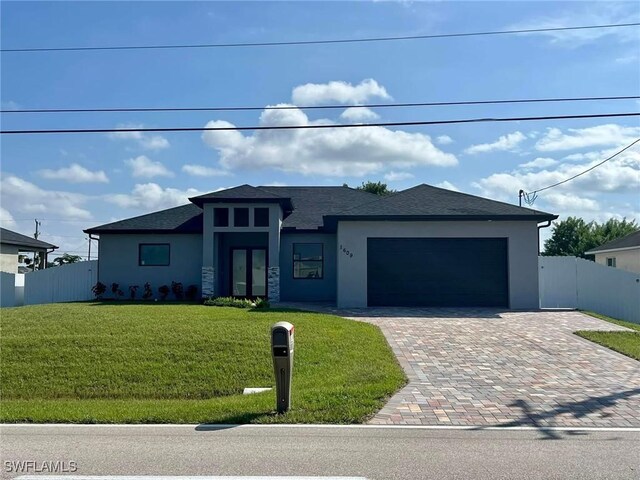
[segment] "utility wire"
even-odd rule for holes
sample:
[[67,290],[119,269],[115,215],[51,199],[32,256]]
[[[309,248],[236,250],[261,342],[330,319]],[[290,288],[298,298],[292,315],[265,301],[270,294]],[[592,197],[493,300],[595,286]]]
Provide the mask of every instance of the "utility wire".
[[275,110],[305,110],[328,109],[363,108],[394,108],[440,106],[473,105],[501,104],[538,103],[563,102],[603,101],[614,100],[629,100],[640,99],[640,96],[604,96],[600,97],[580,97],[496,100],[425,102],[370,104],[348,105],[323,105],[305,106],[283,105],[258,107],[254,106],[208,107],[125,107],[103,108],[58,108],[44,109],[46,108],[1,110],[0,113],[7,114],[32,113],[91,113],[114,112],[170,112],[193,111],[252,111]]
[[629,149],[639,142],[640,142],[640,137],[633,142],[604,160],[593,166],[581,172],[566,179],[548,186],[527,193],[524,195],[534,195],[545,190],[550,189],[568,182],[591,171],[609,161],[621,154],[625,151]]
[[429,39],[482,36],[516,34],[582,30],[595,29],[606,29],[639,26],[638,22],[631,23],[590,25],[580,26],[518,29],[494,31],[464,32],[441,34],[402,36],[341,39],[332,39],[301,41],[260,42],[238,43],[181,44],[151,45],[128,45],[84,47],[29,47],[0,49],[0,52],[7,53],[78,51],[125,50],[178,49],[213,48],[256,47],[289,46],[356,43],[419,40]]
[[416,126],[424,125],[458,124],[501,122],[551,120],[574,119],[605,118],[640,116],[640,112],[629,112],[625,113],[592,114],[574,115],[539,116],[529,117],[499,117],[426,121],[383,122],[379,123],[355,124],[328,124],[294,125],[250,126],[208,127],[152,127],[118,128],[67,129],[23,130],[1,130],[0,134],[52,134],[75,133],[117,133],[140,132],[167,132],[224,131],[251,131],[274,130],[292,130],[354,128],[381,127]]

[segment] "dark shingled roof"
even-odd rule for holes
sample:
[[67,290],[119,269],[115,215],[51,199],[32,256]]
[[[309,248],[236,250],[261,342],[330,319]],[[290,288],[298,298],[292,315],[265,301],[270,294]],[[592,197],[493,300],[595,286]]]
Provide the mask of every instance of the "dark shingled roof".
[[590,254],[596,253],[602,251],[606,251],[610,250],[627,248],[640,247],[640,230],[628,235],[624,237],[613,240],[602,245],[585,253]]
[[343,210],[347,207],[366,204],[380,197],[364,191],[342,186],[317,186],[295,187],[264,187],[259,188],[277,195],[291,198],[294,208],[293,212],[284,219],[282,228],[302,230],[315,230],[324,226],[323,215],[333,215]]
[[14,245],[19,247],[45,249],[55,249],[59,247],[52,244],[9,230],[4,228],[0,228],[0,243]]
[[246,184],[240,186],[206,194],[190,198],[190,201],[200,207],[205,203],[218,203],[231,201],[241,203],[279,203],[285,211],[292,211],[291,198],[272,193],[261,187],[255,187]]
[[480,197],[421,184],[385,197],[379,197],[375,200],[362,205],[347,209],[335,215],[328,215],[330,221],[334,222],[340,219],[405,220],[413,219],[452,220],[522,220],[543,221],[556,219],[556,215],[492,200]]
[[202,233],[202,205],[207,202],[258,203],[280,203],[284,208],[283,230],[334,230],[338,219],[363,220],[519,220],[542,221],[556,219],[555,215],[470,195],[429,186],[424,184],[384,197],[380,197],[354,188],[333,186],[275,187],[254,187],[246,185],[191,198],[194,203],[87,229],[85,233],[148,233],[161,232],[184,233]]
[[202,220],[203,212],[199,207],[193,204],[189,204],[172,208],[95,227],[84,230],[85,233],[144,233],[165,232],[169,231],[173,233],[202,233]]

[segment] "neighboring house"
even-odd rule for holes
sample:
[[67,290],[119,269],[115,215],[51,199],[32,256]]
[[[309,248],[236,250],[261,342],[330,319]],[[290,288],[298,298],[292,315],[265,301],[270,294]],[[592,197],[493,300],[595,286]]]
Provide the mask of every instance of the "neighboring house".
[[589,255],[595,255],[595,259],[596,263],[605,265],[637,273],[640,273],[640,230],[626,236],[606,243],[585,253]]
[[26,253],[33,253],[36,264],[43,266],[40,268],[46,268],[48,254],[59,247],[43,241],[38,240],[4,228],[0,228],[0,271],[2,271],[14,274],[19,273],[19,255]]
[[538,308],[538,223],[556,219],[555,215],[430,186],[424,184],[384,197],[345,187],[256,187],[245,185],[192,198],[190,204],[87,229],[86,233],[99,235],[99,280],[106,284],[119,283],[122,289],[150,282],[155,293],[159,286],[173,281],[197,285],[205,296],[267,297],[272,301],[328,302],[341,307],[394,306],[486,306],[521,309]]

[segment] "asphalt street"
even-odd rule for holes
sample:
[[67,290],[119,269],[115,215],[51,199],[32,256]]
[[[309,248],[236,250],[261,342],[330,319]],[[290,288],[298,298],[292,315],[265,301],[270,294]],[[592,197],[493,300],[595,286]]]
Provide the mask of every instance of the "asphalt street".
[[184,425],[178,426],[4,425],[0,429],[1,442],[2,478],[13,478],[23,475],[55,473],[45,470],[56,462],[74,475],[235,476],[341,476],[374,479],[490,479],[615,478],[640,479],[640,430],[524,430],[492,429],[466,430],[400,427],[262,426],[237,426],[227,427]]

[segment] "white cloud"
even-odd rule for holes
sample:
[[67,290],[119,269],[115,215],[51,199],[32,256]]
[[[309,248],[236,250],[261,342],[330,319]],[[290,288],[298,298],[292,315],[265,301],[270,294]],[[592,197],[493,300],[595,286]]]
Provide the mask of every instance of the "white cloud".
[[8,100],[10,101],[4,101],[0,102],[0,107],[4,110],[17,110],[21,109],[21,105],[14,101]]
[[391,182],[394,181],[398,181],[407,180],[415,177],[414,176],[413,174],[409,172],[396,172],[392,171],[384,175],[384,179]]
[[130,194],[113,194],[104,196],[105,200],[124,208],[140,208],[147,211],[174,207],[188,203],[188,198],[205,193],[192,188],[185,190],[181,190],[173,188],[163,188],[154,183],[147,183],[145,184],[136,184]]
[[[600,25],[607,24],[628,23],[630,18],[637,16],[637,9],[634,2],[591,2],[580,5],[580,2],[575,2],[570,9],[563,11],[554,11],[551,15],[542,16],[508,26],[507,29],[533,29],[565,27],[569,25]],[[526,33],[521,35],[531,35],[549,38],[551,44],[569,48],[575,48],[601,40],[605,37],[613,38],[624,42],[637,41],[637,32],[636,27],[627,27],[623,28],[607,28]]]
[[548,167],[554,165],[558,163],[557,161],[551,158],[539,157],[529,162],[525,163],[519,165],[519,168],[526,169],[539,169]]
[[597,126],[578,129],[567,129],[565,134],[561,129],[555,128],[549,128],[536,144],[535,148],[540,151],[555,151],[577,149],[599,146],[625,145],[630,143],[640,136],[640,127],[627,127],[616,124],[605,124]]
[[448,181],[444,181],[434,185],[437,187],[453,191],[459,192],[461,190],[453,184]]
[[218,169],[201,165],[193,164],[187,164],[182,166],[182,171],[192,176],[207,177],[228,176],[232,174],[227,170]]
[[[117,140],[132,140],[137,142],[140,147],[146,150],[160,150],[168,148],[170,144],[166,138],[159,135],[150,135],[137,131],[126,131],[122,132],[115,132],[107,134],[110,139]],[[119,129],[144,128],[144,125],[140,124],[122,124],[115,127]]]
[[143,155],[137,157],[125,160],[125,164],[129,166],[131,169],[133,177],[140,177],[149,178],[161,176],[171,177],[175,175],[160,162],[154,161]]
[[309,106],[332,103],[347,104],[357,105],[365,102],[372,98],[392,99],[385,88],[377,83],[374,79],[367,79],[355,86],[350,83],[342,81],[333,81],[322,84],[316,84],[310,83],[298,86],[293,89],[292,96],[292,100],[294,104],[302,106]]
[[0,224],[3,228],[7,228],[11,229],[16,227],[17,226],[15,221],[13,217],[9,211],[4,208],[0,207]]
[[436,138],[436,143],[440,144],[441,145],[447,145],[453,143],[453,139],[450,136],[446,135],[441,135],[437,137]]
[[[418,133],[411,133],[379,127],[355,128],[336,128],[277,130],[262,130],[246,136],[238,131],[205,131],[202,136],[206,145],[218,151],[220,165],[226,169],[238,169],[273,168],[283,171],[309,175],[338,176],[362,176],[393,168],[408,168],[416,166],[454,166],[458,162],[453,154],[445,153],[433,145],[429,136]],[[262,112],[259,124],[264,125],[333,125],[332,121],[325,119],[310,121],[304,112],[298,109],[288,110],[266,110]],[[224,121],[210,121],[205,127],[234,127],[231,123]]]
[[44,190],[34,184],[12,175],[3,175],[0,185],[1,202],[4,208],[14,212],[29,214],[50,214],[58,218],[85,219],[91,218],[90,212],[80,207],[88,198],[84,195],[62,191]]
[[585,211],[596,212],[600,210],[600,205],[596,200],[584,197],[582,197],[572,193],[549,193],[544,196],[544,201],[551,207],[560,211],[565,211],[569,210],[574,211]]
[[341,119],[351,122],[361,122],[369,120],[375,120],[380,118],[378,114],[368,108],[362,107],[350,107],[345,110],[340,116]]
[[74,163],[67,167],[61,168],[56,170],[48,169],[39,170],[38,174],[45,179],[62,180],[71,183],[107,183],[110,181],[104,171],[91,171],[78,164]]
[[523,133],[517,131],[506,135],[500,136],[498,140],[491,143],[479,144],[473,145],[465,149],[465,153],[470,154],[486,153],[494,151],[508,151],[513,150],[523,141],[527,138]]
[[[547,192],[542,192],[541,196],[547,196],[552,193],[564,193],[571,192],[583,195],[591,195],[603,192],[628,193],[634,193],[640,190],[640,148],[636,147],[628,150],[614,159],[575,179]],[[578,174],[599,163],[612,154],[615,150],[607,150],[591,156],[596,158],[585,163],[571,163],[561,164],[552,170],[543,170],[534,172],[525,170],[517,170],[513,172],[496,173],[482,179],[474,185],[485,195],[493,198],[506,199],[517,198],[517,191],[522,188],[527,191],[532,191],[561,181]]]

